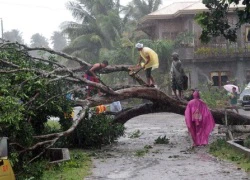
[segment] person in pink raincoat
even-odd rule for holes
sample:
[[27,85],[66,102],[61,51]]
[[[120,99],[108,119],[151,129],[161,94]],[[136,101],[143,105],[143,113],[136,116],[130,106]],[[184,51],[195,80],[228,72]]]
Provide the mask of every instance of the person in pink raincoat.
[[192,137],[193,141],[193,146],[198,146],[207,145],[209,136],[215,125],[215,123],[212,115],[206,104],[206,103],[201,100],[200,101],[200,96],[198,91],[193,92],[193,100],[189,101],[185,111],[185,119],[188,130]]

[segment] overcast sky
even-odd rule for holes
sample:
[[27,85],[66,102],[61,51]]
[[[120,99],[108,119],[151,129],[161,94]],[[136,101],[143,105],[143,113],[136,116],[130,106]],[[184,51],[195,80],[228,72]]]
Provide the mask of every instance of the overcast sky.
[[[13,29],[17,29],[21,32],[26,44],[29,44],[31,36],[36,33],[39,33],[46,37],[49,41],[54,31],[60,31],[59,27],[62,22],[67,21],[74,21],[69,10],[66,9],[65,4],[70,0],[0,0],[0,18],[2,18],[4,32],[9,31]],[[164,6],[175,1],[188,1],[186,0],[163,0]],[[121,0],[122,3],[125,4],[131,0]]]

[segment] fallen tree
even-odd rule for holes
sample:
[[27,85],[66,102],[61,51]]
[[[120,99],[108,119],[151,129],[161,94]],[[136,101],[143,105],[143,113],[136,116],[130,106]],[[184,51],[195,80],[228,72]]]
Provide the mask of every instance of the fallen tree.
[[[87,109],[101,104],[109,104],[115,101],[119,101],[134,98],[143,99],[148,100],[149,103],[139,105],[117,113],[115,117],[115,122],[124,124],[130,119],[139,115],[151,113],[168,112],[184,115],[185,109],[187,102],[177,100],[159,89],[147,87],[140,85],[132,85],[116,86],[112,84],[95,83],[82,77],[82,74],[92,65],[81,59],[59,52],[44,48],[30,48],[24,45],[16,43],[4,42],[0,44],[0,62],[1,68],[0,73],[2,76],[2,85],[0,91],[3,98],[2,102],[3,106],[2,113],[3,115],[0,120],[2,129],[7,128],[1,135],[10,135],[11,145],[17,147],[19,155],[39,149],[42,151],[29,161],[30,163],[37,158],[44,152],[43,150],[53,146],[59,138],[66,136],[73,132],[81,121],[84,119]],[[65,100],[66,93],[79,91],[84,95],[73,101],[75,106],[81,106],[83,109],[78,117],[67,130],[55,133],[47,134],[42,133],[43,126],[47,121],[48,117],[53,116],[58,116],[65,119],[64,113],[70,110],[71,103]],[[11,128],[20,127],[21,122],[25,122],[23,129],[31,128],[29,136],[32,135],[33,140],[25,143],[17,142],[15,138],[11,133]],[[241,124],[250,125],[250,118],[246,116],[240,115],[232,112],[228,112],[228,123],[232,125]],[[100,96],[96,95],[88,99],[84,98],[85,92],[81,90],[90,85],[101,90],[106,95]],[[129,65],[111,65],[100,72],[106,74],[123,71],[130,72]],[[224,124],[225,109],[210,109],[217,124]],[[60,62],[61,58],[71,61],[77,62],[80,66],[70,69]],[[32,51],[38,51],[43,52],[41,57],[33,57],[28,53]],[[145,82],[139,76],[135,76],[132,72],[131,77],[135,78],[141,85]],[[8,106],[8,102],[14,104],[17,112],[9,113],[14,110]]]

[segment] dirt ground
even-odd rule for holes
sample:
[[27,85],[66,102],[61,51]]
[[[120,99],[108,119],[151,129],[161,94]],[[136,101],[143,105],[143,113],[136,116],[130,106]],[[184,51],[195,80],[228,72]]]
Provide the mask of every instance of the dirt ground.
[[[132,119],[125,124],[126,128],[126,135],[118,140],[117,144],[103,148],[93,160],[94,165],[91,176],[84,179],[88,180],[162,180],[231,180],[250,179],[250,175],[241,170],[231,163],[219,160],[207,153],[209,147],[199,147],[190,151],[191,141],[186,128],[183,116],[170,113],[159,113],[155,114],[152,114],[140,116]],[[155,140],[160,136],[165,136],[170,139],[170,143],[165,145],[154,144]],[[143,150],[145,146],[153,146],[144,156],[140,157],[136,156],[136,152]],[[215,128],[210,137],[210,143],[216,139],[223,135],[217,133],[217,128]],[[137,138],[130,138],[130,134],[140,129],[141,136]]]

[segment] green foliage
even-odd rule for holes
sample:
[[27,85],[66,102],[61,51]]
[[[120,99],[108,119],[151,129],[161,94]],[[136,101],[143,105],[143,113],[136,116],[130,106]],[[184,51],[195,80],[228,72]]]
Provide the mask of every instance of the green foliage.
[[74,180],[83,179],[88,175],[90,174],[91,162],[90,156],[88,154],[81,150],[76,150],[70,150],[70,155],[71,159],[68,161],[63,162],[58,164],[48,164],[44,170],[43,176],[41,176],[41,179],[44,180],[65,179],[70,180]]
[[[13,44],[9,44],[0,50],[0,59],[2,59],[6,62],[0,64],[2,72],[0,82],[0,106],[1,104],[0,113],[0,136],[4,136],[8,137],[11,144],[10,149],[10,158],[14,168],[15,173],[18,173],[27,167],[28,169],[27,163],[31,158],[35,157],[38,151],[29,151],[19,154],[20,150],[31,146],[37,142],[33,137],[34,135],[46,133],[45,128],[45,124],[50,116],[59,117],[64,118],[64,113],[71,110],[72,103],[66,100],[64,94],[68,87],[64,85],[67,83],[63,80],[50,83],[51,77],[41,76],[40,72],[44,72],[53,70],[53,64],[35,60],[28,56],[27,52],[21,51],[20,46]],[[53,62],[56,59],[52,56],[47,58]],[[16,71],[12,69],[20,69]]]
[[189,32],[185,32],[178,34],[178,35],[174,41],[174,46],[175,48],[182,47],[190,47],[188,46],[192,45],[194,37],[194,34]]
[[136,138],[139,138],[143,133],[142,134],[140,130],[135,130],[135,131],[130,134],[129,133],[129,138],[134,138],[132,139]]
[[82,1],[78,0],[75,2],[70,2],[67,4],[68,8],[72,13],[75,19],[83,23],[79,23],[72,22],[68,23],[63,27],[64,31],[69,37],[71,41],[70,45],[64,49],[65,52],[79,56],[85,59],[95,59],[97,62],[100,49],[103,48],[112,49],[114,43],[117,38],[119,39],[121,35],[121,19],[119,15],[119,7],[120,9],[119,1],[115,2],[113,0],[101,1]]
[[1,113],[0,120],[0,124],[4,125],[2,126],[6,125],[5,128],[7,128],[11,125],[15,126],[17,130],[18,128],[19,130],[19,123],[23,118],[24,108],[20,103],[18,98],[9,96],[1,96],[0,99],[0,109]]
[[60,143],[67,143],[68,147],[70,144],[72,147],[95,148],[99,148],[103,145],[105,145],[113,143],[119,137],[124,135],[124,132],[125,128],[122,124],[114,123],[113,122],[113,117],[100,114],[98,115],[93,115],[89,118],[86,117],[78,126],[75,132],[66,139],[66,140],[62,138],[62,140],[58,142],[58,146],[59,144],[64,145]]
[[45,124],[44,132],[42,133],[46,134],[60,132],[61,128],[61,124],[57,121],[52,120],[48,120]]
[[[196,15],[195,19],[198,24],[201,25],[202,29],[202,33],[200,37],[201,41],[205,43],[208,43],[211,39],[212,37],[216,37],[221,35],[223,36],[230,41],[235,42],[237,39],[237,29],[239,29],[243,24],[248,23],[250,22],[250,15],[249,11],[250,7],[249,0],[242,1],[236,0],[225,1],[209,0],[202,0],[203,4],[209,9],[209,12],[203,12],[199,14]],[[235,15],[238,16],[238,20],[235,24],[230,23],[228,17],[229,11],[231,11],[230,6],[233,7],[239,4],[245,5],[244,9],[239,8],[235,8]]]
[[42,47],[49,48],[49,44],[47,39],[42,35],[38,33],[34,34],[33,34],[31,38],[31,45],[29,46],[34,47]]
[[135,152],[135,156],[140,157],[145,156],[145,154],[149,152],[149,149],[152,149],[152,146],[150,145],[145,145],[143,149],[140,149]]
[[64,48],[66,47],[67,43],[67,41],[64,35],[63,34],[63,33],[56,31],[54,31],[52,36],[51,37],[52,42],[53,46],[53,49],[56,51],[60,51]]
[[201,99],[211,108],[222,108],[226,106],[226,103],[228,99],[227,94],[228,93],[224,90],[219,89],[216,87],[209,87],[211,88],[206,88],[201,91],[200,96],[201,94]]
[[210,153],[215,156],[221,159],[223,159],[231,161],[237,165],[238,166],[242,168],[247,171],[250,171],[250,161],[243,153],[239,152],[231,147],[226,141],[225,139],[218,139],[218,140],[212,143],[209,148],[209,153]]
[[235,47],[233,43],[229,44],[228,43],[229,47],[225,48],[227,47],[220,47],[222,48],[216,47],[218,48],[205,47],[197,48],[196,52],[195,50],[195,55],[206,56],[216,56],[227,55],[231,55],[246,52],[244,51],[249,51],[249,47],[243,48]]
[[122,10],[125,10],[125,17],[127,17],[131,19],[138,20],[142,18],[142,17],[151,13],[152,12],[157,10],[162,3],[162,0],[133,0]]
[[166,138],[166,135],[162,137],[160,136],[156,139],[154,143],[157,144],[169,144],[169,138]]
[[144,155],[150,151],[147,149],[140,149],[142,150],[138,150],[135,152],[135,156],[139,157],[146,156]]
[[249,136],[243,140],[245,141],[243,142],[245,147],[250,148],[250,136]]
[[23,180],[32,179],[41,180],[41,178],[47,165],[48,165],[48,161],[43,160],[41,161],[42,160],[31,163],[33,164],[27,165],[22,166],[22,169],[21,174],[19,174],[16,178],[19,180]]
[[33,179],[40,180],[44,180],[63,179],[78,180],[80,176],[83,179],[88,175],[90,174],[91,160],[89,155],[81,150],[74,149],[76,150],[70,150],[70,158],[72,158],[68,161],[65,161],[60,163],[52,164],[45,160],[35,162],[28,166],[23,166],[22,173],[17,176],[17,179],[22,180]]
[[24,43],[24,41],[22,37],[22,34],[19,30],[15,29],[10,30],[12,31],[7,31],[3,33],[3,39],[7,40],[11,42],[15,42]]

